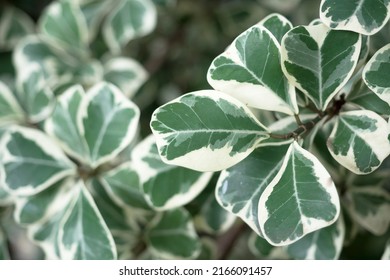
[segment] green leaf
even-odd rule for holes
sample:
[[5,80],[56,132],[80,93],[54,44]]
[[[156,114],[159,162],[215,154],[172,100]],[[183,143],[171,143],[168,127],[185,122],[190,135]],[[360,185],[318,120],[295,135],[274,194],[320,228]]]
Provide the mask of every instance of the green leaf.
[[116,168],[109,171],[102,176],[101,181],[105,189],[110,197],[119,205],[123,207],[139,208],[144,209],[150,209],[149,205],[146,203],[141,184],[139,176],[135,169],[134,165],[128,162],[121,165]]
[[239,162],[251,153],[260,141],[268,138],[266,129],[255,117],[247,107],[235,99],[225,94],[211,90],[204,90],[187,94],[172,101],[157,109],[153,114],[151,122],[152,131],[156,137],[156,141],[160,154],[165,162],[185,167],[199,171],[218,171],[229,167]]
[[260,222],[258,218],[259,207],[259,200],[264,190],[274,178],[280,169],[288,147],[288,145],[283,146],[270,146],[258,148],[242,161],[226,170],[222,171],[217,184],[215,194],[220,205],[226,210],[238,216],[252,228],[257,234],[262,235],[260,227]]
[[103,26],[103,32],[104,38],[112,53],[119,53],[122,47],[123,47],[132,39],[146,35],[150,33],[155,28],[157,15],[156,9],[153,3],[149,0],[121,0],[118,5],[108,16]]
[[91,195],[86,188],[83,182],[79,181],[74,187],[74,198],[70,205],[61,222],[58,237],[61,259],[67,259],[90,260],[116,259],[117,253],[113,238]]
[[46,133],[57,140],[66,153],[77,159],[81,162],[88,163],[88,148],[84,138],[81,136],[77,126],[77,115],[81,101],[85,93],[82,87],[78,85],[74,85],[67,90],[57,98],[57,104],[53,113],[46,121],[44,126]]
[[72,84],[78,83],[82,84],[85,88],[89,88],[93,86],[95,84],[103,80],[103,74],[104,70],[102,65],[101,62],[95,59],[91,59],[91,60],[85,63],[79,65],[73,69],[69,69],[69,72],[72,72],[73,76],[72,80],[71,81]]
[[348,30],[367,35],[372,35],[379,31],[386,23],[389,18],[390,0],[364,0],[344,1],[322,0],[320,10],[320,16],[322,21],[333,29]]
[[202,173],[189,169],[166,164],[160,159],[153,134],[144,140],[135,147],[132,154],[132,159],[140,177],[143,191],[147,202],[155,209],[161,211],[176,208],[186,204],[194,199],[207,185],[213,173]]
[[59,147],[47,136],[40,131],[28,128],[16,127],[11,127],[9,132],[2,137],[0,144],[0,156],[2,163],[0,166],[0,177],[1,183],[7,191],[20,195],[33,195],[43,190],[64,178],[75,173],[75,165],[67,158]]
[[386,245],[385,250],[383,254],[381,259],[384,260],[390,260],[390,238]]
[[327,143],[328,149],[336,161],[356,174],[366,174],[372,172],[378,168],[382,162],[390,153],[389,130],[387,122],[383,118],[372,111],[364,110],[358,110],[341,113],[338,118],[333,130]]
[[339,218],[337,222],[329,226],[313,232],[305,236],[296,242],[287,246],[287,252],[291,257],[295,259],[306,260],[333,260],[338,259],[340,254],[343,247],[343,244],[345,232],[345,227],[343,221]]
[[282,38],[289,30],[293,28],[293,26],[291,22],[283,16],[279,14],[275,13],[269,15],[260,21],[261,26],[262,25],[272,33],[279,43],[279,45],[282,39]]
[[26,112],[28,117],[31,122],[35,123],[39,122],[43,120],[51,114],[53,110],[55,105],[55,101],[53,93],[49,87],[44,76],[44,73],[40,66],[36,64],[32,64],[26,67],[25,67],[23,71],[19,72],[16,85],[18,90],[18,97],[22,106]]
[[227,93],[251,107],[267,110],[284,112],[291,115],[298,112],[294,86],[289,83],[283,74],[280,63],[279,43],[269,30],[260,23],[253,26],[237,37],[231,45],[220,55],[214,59],[208,71],[207,78],[210,85],[216,90]]
[[337,220],[340,210],[339,199],[337,191],[330,175],[317,158],[294,142],[290,145],[281,167],[274,178],[265,189],[260,198],[258,209],[258,218],[260,223],[261,231],[269,243],[280,246],[291,244],[309,233],[330,225]]
[[158,214],[151,222],[149,230],[146,236],[151,252],[157,256],[164,259],[192,259],[197,257],[200,253],[201,247],[201,243],[197,235],[192,222],[191,217],[187,211],[182,208],[168,211]]
[[359,57],[361,46],[361,35],[352,32],[331,30],[325,26],[321,24],[309,26],[299,26],[289,31],[283,38],[281,45],[281,54],[282,68],[289,81],[311,99],[318,109],[325,110],[330,101],[347,82],[352,75]]
[[103,82],[98,84],[88,91],[81,101],[77,116],[77,124],[80,134],[86,141],[89,151],[89,159],[91,167],[95,167],[114,158],[125,148],[130,144],[136,134],[138,123],[140,113],[138,107],[124,96],[117,87]]
[[363,70],[363,80],[372,91],[380,98],[386,102],[390,105],[390,83],[388,78],[386,74],[390,69],[390,43],[376,52],[366,65]]
[[133,97],[142,84],[147,80],[148,74],[144,68],[136,61],[132,59],[123,57],[119,57],[109,60],[104,66],[104,80],[105,80],[114,84],[121,89],[122,92],[129,98]]
[[87,24],[79,6],[70,1],[52,2],[41,16],[39,24],[41,32],[54,44],[81,54],[87,50],[88,46],[88,29]]
[[21,108],[16,99],[9,88],[8,89],[7,85],[0,81],[0,125],[8,124],[13,123],[17,123],[22,121],[24,116],[22,108]]
[[0,227],[0,260],[10,260],[10,256],[8,248],[7,240],[5,235],[2,229]]
[[21,10],[13,6],[9,5],[5,5],[0,13],[0,50],[7,51],[12,50],[19,41],[21,39],[29,34],[34,33],[34,23],[30,17],[25,13]]

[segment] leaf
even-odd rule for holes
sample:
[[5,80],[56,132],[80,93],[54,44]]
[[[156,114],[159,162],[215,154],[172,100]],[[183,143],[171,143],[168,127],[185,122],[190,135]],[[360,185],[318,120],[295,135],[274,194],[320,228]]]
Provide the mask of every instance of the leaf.
[[110,84],[102,82],[96,85],[88,91],[81,101],[77,116],[77,125],[80,134],[85,140],[89,149],[89,159],[91,167],[95,167],[116,157],[122,150],[128,146],[133,139],[136,133],[140,113],[138,107],[130,101],[122,94],[118,88]]
[[98,209],[91,195],[87,190],[83,182],[79,180],[74,187],[74,197],[60,224],[59,229],[58,237],[61,259],[95,260],[112,259],[116,259],[116,249],[114,241],[111,234]]
[[382,117],[371,111],[365,110],[344,112],[340,114],[329,138],[327,145],[330,152],[336,161],[356,174],[366,174],[372,172],[377,169],[385,158],[390,154],[389,129],[387,123]]
[[377,96],[390,105],[390,83],[385,73],[390,70],[390,43],[376,52],[372,58],[367,63],[363,70],[363,79],[366,84]]
[[361,36],[352,32],[330,30],[325,26],[320,24],[309,26],[299,26],[292,29],[284,36],[281,45],[281,58],[283,71],[291,83],[295,86],[311,99],[317,108],[321,110],[325,110],[330,101],[347,82],[352,75],[358,61],[361,47]]
[[109,171],[102,176],[101,181],[108,195],[119,205],[123,207],[139,208],[144,209],[150,209],[149,205],[146,203],[141,184],[139,176],[132,164],[128,162],[121,165],[116,168]]
[[44,126],[46,133],[57,140],[61,146],[61,148],[73,157],[77,159],[81,162],[88,163],[88,148],[84,138],[81,136],[77,126],[77,115],[81,101],[85,93],[83,89],[80,85],[76,85],[69,88],[57,98],[57,104],[53,113],[45,122],[45,126]]
[[13,6],[9,5],[5,5],[0,13],[0,49],[4,51],[8,51],[12,50],[19,41],[23,37],[34,32],[34,23],[30,17],[25,13],[21,10]]
[[143,36],[148,34],[155,28],[157,15],[156,9],[153,3],[149,0],[121,0],[116,8],[112,11],[110,13],[103,26],[103,32],[104,38],[112,53],[116,54],[120,52],[121,48],[123,47],[132,39]]
[[258,235],[262,235],[258,214],[259,210],[258,206],[260,197],[265,189],[277,174],[281,167],[288,145],[283,146],[270,146],[258,148],[246,158],[242,161],[226,170],[222,171],[216,186],[215,196],[218,202],[224,209],[238,216],[252,228]]
[[97,34],[100,30],[100,26],[107,12],[111,10],[112,8],[113,1],[98,1],[93,0],[89,1],[82,1],[78,4],[85,19],[88,28],[89,42],[90,42],[95,38]]
[[75,165],[69,160],[55,143],[47,136],[40,131],[28,128],[16,127],[12,127],[7,134],[3,136],[0,142],[0,156],[2,163],[0,166],[0,177],[1,183],[7,191],[17,195],[33,195],[43,190],[64,178],[75,173]]
[[199,171],[218,171],[229,167],[239,162],[251,153],[260,141],[268,138],[266,129],[254,116],[248,108],[230,96],[211,90],[204,90],[186,94],[172,101],[157,109],[152,115],[151,126],[152,131],[156,137],[156,142],[163,161],[169,164],[178,165]]
[[150,251],[157,256],[164,259],[194,259],[200,254],[201,248],[201,243],[197,235],[191,220],[191,218],[187,211],[182,208],[177,208],[177,209],[164,212],[157,215],[151,222],[149,230],[146,236]]
[[62,1],[60,2],[55,2],[50,4],[46,10],[45,10],[40,18],[39,24],[40,30],[52,43],[70,50],[77,53],[84,54],[88,47],[88,27],[79,6],[70,1]]
[[343,221],[339,217],[338,221],[329,226],[313,232],[305,236],[296,242],[287,246],[287,251],[290,256],[295,259],[306,260],[335,260],[339,258],[343,245],[344,238],[345,232],[345,227]]
[[274,36],[260,23],[253,26],[237,37],[231,45],[220,55],[214,59],[208,71],[207,78],[210,85],[216,90],[227,93],[251,107],[267,110],[278,111],[291,115],[298,112],[295,90],[287,80],[283,74],[280,64],[280,45]]
[[281,15],[276,13],[274,13],[269,15],[260,21],[261,26],[262,25],[272,33],[279,43],[279,45],[282,39],[282,38],[289,30],[293,28],[292,24],[288,19]]
[[136,61],[132,59],[123,57],[119,57],[109,60],[104,66],[104,80],[105,80],[114,84],[121,89],[122,92],[129,98],[133,97],[142,84],[147,80],[148,74],[144,68]]
[[320,10],[320,17],[323,22],[331,28],[334,29],[348,30],[367,35],[372,35],[379,31],[386,23],[389,18],[390,0],[366,0],[342,1],[322,0]]
[[18,97],[22,106],[26,112],[28,117],[31,122],[35,123],[39,122],[43,120],[51,114],[53,110],[55,105],[55,101],[54,96],[45,79],[44,74],[42,70],[39,65],[35,64],[30,64],[29,66],[25,67],[25,69],[18,74],[17,81]]
[[291,244],[309,233],[330,225],[337,220],[340,211],[339,198],[334,184],[329,174],[316,157],[314,156],[294,142],[290,145],[281,167],[276,175],[263,192],[259,201],[258,214],[261,230],[266,240],[273,245],[279,246]]
[[166,164],[160,159],[153,134],[145,139],[134,148],[132,155],[132,159],[140,177],[142,188],[146,201],[155,209],[159,211],[176,208],[186,204],[194,199],[207,185],[213,173],[203,173],[184,168]]
[[6,84],[0,81],[0,125],[8,124],[13,123],[17,123],[22,121],[24,116],[22,108],[20,106],[11,91]]

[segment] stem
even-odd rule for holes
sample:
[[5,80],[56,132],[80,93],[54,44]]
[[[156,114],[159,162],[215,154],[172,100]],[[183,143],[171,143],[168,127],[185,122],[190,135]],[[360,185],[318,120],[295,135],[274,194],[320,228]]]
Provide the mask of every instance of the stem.
[[221,252],[218,258],[220,260],[224,260],[228,259],[229,256],[236,244],[242,234],[247,228],[246,224],[240,221],[240,223],[231,229],[226,235],[222,236],[218,242],[219,244],[219,252]]

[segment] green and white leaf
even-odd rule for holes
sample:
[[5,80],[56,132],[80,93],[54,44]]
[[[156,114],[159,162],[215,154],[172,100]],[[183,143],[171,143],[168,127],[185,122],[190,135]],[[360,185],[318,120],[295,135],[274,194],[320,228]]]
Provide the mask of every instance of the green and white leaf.
[[389,12],[390,6],[390,0],[364,0],[344,1],[322,0],[320,8],[320,17],[323,22],[331,28],[334,29],[348,30],[367,35],[372,35],[379,31],[386,23],[390,16]]
[[96,85],[86,93],[80,104],[77,116],[77,124],[80,134],[86,141],[89,151],[89,161],[91,166],[95,167],[114,158],[125,148],[131,143],[137,131],[138,122],[140,114],[138,107],[124,96],[118,88],[111,84],[103,82]]
[[385,250],[383,254],[381,259],[384,260],[390,260],[390,240],[389,240],[386,245]]
[[236,164],[250,154],[255,148],[258,143],[268,137],[267,129],[260,123],[246,106],[237,100],[223,93],[211,90],[204,90],[186,94],[160,107],[153,113],[151,123],[152,131],[156,137],[156,142],[163,161],[169,164],[178,165],[199,171],[215,171],[222,170]]
[[303,260],[335,260],[339,258],[341,251],[343,247],[345,232],[345,228],[344,223],[340,216],[338,221],[329,226],[313,232],[305,236],[296,242],[287,246],[287,252],[289,256],[295,259]]
[[15,97],[12,93],[11,91],[6,84],[0,81],[0,125],[15,123],[18,123],[22,121],[24,117],[24,115],[23,111]]
[[288,32],[283,38],[281,45],[281,58],[283,71],[291,83],[295,86],[311,99],[318,109],[325,110],[328,104],[341,88],[346,84],[353,73],[358,61],[361,47],[361,35],[352,32],[331,30],[326,25],[321,25],[303,26],[298,26]]
[[54,44],[79,54],[84,55],[88,47],[88,41],[89,39],[87,23],[79,6],[70,1],[52,2],[43,13],[39,23],[40,31]]
[[68,70],[72,72],[73,76],[71,83],[72,85],[76,83],[78,83],[82,84],[85,88],[89,88],[93,86],[95,84],[103,80],[104,71],[103,66],[100,61],[99,61],[95,59],[92,59],[89,61],[79,65],[76,68]]
[[146,209],[150,209],[150,208],[145,199],[140,180],[139,176],[135,169],[134,164],[127,162],[108,172],[102,175],[101,182],[110,197],[119,205],[123,207],[137,208]]
[[365,187],[354,187],[349,189],[347,195],[346,206],[352,218],[360,225],[368,231],[376,235],[382,235],[387,232],[390,224],[390,217],[388,214],[390,210],[390,196],[387,190],[383,189],[381,186],[369,185]]
[[376,52],[366,65],[363,71],[363,80],[372,91],[380,98],[386,102],[390,105],[390,83],[388,78],[386,74],[390,69],[390,43]]
[[246,158],[237,164],[221,172],[215,191],[216,198],[220,205],[226,210],[241,218],[245,222],[259,235],[262,235],[258,213],[260,211],[258,207],[260,198],[265,188],[269,185],[280,169],[287,150],[288,146],[270,146],[257,148]]
[[39,193],[35,195],[27,197],[17,197],[15,200],[15,205],[14,218],[16,222],[24,226],[37,223],[42,224],[51,218],[60,210],[67,206],[71,199],[70,190],[74,185],[74,180],[69,180],[67,181],[60,181]]
[[16,83],[18,95],[19,100],[21,105],[24,109],[30,121],[35,123],[39,122],[43,120],[51,114],[54,109],[55,103],[55,99],[53,93],[47,83],[42,68],[37,64],[29,64],[31,65],[25,66],[24,70],[18,73],[17,81]]
[[377,169],[385,158],[390,154],[389,129],[387,122],[380,115],[368,110],[360,110],[356,111],[343,112],[339,116],[327,143],[328,149],[336,161],[356,174],[366,174],[372,172]]
[[290,145],[281,167],[276,175],[263,192],[260,198],[258,208],[258,218],[261,230],[266,240],[273,245],[279,246],[286,245],[293,243],[309,233],[330,225],[336,221],[339,215],[340,210],[339,197],[335,186],[330,175],[317,158],[294,142]]
[[189,213],[184,208],[178,208],[176,209],[160,213],[151,221],[149,229],[146,236],[150,251],[156,256],[163,259],[194,259],[201,253],[201,242],[197,235]]
[[285,247],[278,246],[274,246],[269,243],[263,238],[258,235],[254,232],[252,232],[248,239],[248,247],[253,255],[261,259],[280,260],[290,259],[290,258],[287,254],[284,249]]
[[75,166],[65,155],[59,147],[47,136],[40,131],[28,128],[16,127],[11,127],[9,132],[2,137],[0,144],[0,156],[2,163],[0,166],[0,180],[5,189],[11,193],[18,195],[33,195],[38,193],[69,175],[74,175],[76,171]]
[[104,68],[104,80],[112,83],[119,87],[124,94],[129,98],[133,97],[142,84],[147,80],[148,74],[144,68],[136,61],[132,59],[124,57],[118,57],[110,60],[105,63]]
[[8,51],[13,49],[19,41],[21,39],[29,34],[34,33],[34,23],[30,17],[25,13],[21,10],[13,6],[9,5],[5,5],[0,13],[0,49],[4,51]]
[[283,74],[280,64],[280,44],[271,32],[262,25],[262,23],[258,23],[237,37],[229,47],[220,55],[214,59],[208,71],[207,78],[210,85],[216,90],[227,93],[249,106],[264,110],[279,111],[290,115],[298,113],[298,109],[294,87],[288,81]]
[[277,13],[274,13],[267,16],[259,22],[262,25],[272,33],[279,43],[279,45],[282,39],[282,38],[289,30],[293,28],[293,26],[291,22],[286,18],[282,15]]
[[60,223],[58,235],[59,246],[61,259],[93,260],[116,259],[117,255],[115,244],[112,236],[92,197],[82,181],[78,181],[74,188],[74,196],[73,201],[69,204],[69,208]]
[[117,54],[120,52],[121,48],[125,46],[130,40],[149,34],[155,28],[156,24],[157,14],[156,9],[152,1],[148,0],[121,0],[116,8],[111,12],[103,25],[103,32],[104,38],[112,53]]
[[153,135],[150,135],[135,147],[132,153],[132,161],[139,174],[146,201],[155,209],[159,211],[176,208],[186,204],[194,199],[207,185],[212,175],[212,172],[203,173],[185,168],[167,164],[162,161],[157,149]]

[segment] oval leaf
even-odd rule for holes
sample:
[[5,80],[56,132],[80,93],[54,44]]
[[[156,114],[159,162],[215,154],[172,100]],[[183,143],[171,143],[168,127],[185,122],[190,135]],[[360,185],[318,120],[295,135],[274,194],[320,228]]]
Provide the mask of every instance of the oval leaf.
[[282,68],[285,74],[292,83],[311,99],[318,109],[325,110],[330,101],[347,82],[352,75],[359,58],[361,43],[361,36],[352,32],[331,30],[322,24],[309,26],[299,26],[289,31],[283,38],[281,45],[281,54]]
[[3,136],[0,145],[0,156],[2,163],[0,166],[0,179],[5,189],[18,195],[33,195],[43,190],[67,176],[75,173],[75,165],[69,160],[55,143],[51,139],[41,132],[33,129],[17,127],[12,127],[9,132]]
[[334,127],[327,144],[329,150],[336,161],[356,174],[366,174],[372,172],[378,168],[382,162],[390,153],[389,130],[387,122],[383,118],[372,111],[363,110],[351,111],[340,114]]
[[276,13],[269,15],[259,22],[262,25],[272,33],[279,43],[281,42],[282,38],[289,30],[293,28],[292,24],[288,19],[281,15]]
[[263,26],[259,23],[238,36],[225,52],[214,59],[208,71],[207,78],[210,85],[215,89],[229,94],[251,107],[267,110],[284,112],[291,115],[298,112],[295,90],[284,76],[280,66],[280,45],[274,36]]
[[262,233],[269,243],[279,246],[291,244],[309,233],[330,225],[338,218],[340,210],[339,197],[332,179],[327,171],[322,165],[317,158],[294,142],[290,145],[282,165],[279,171],[260,197],[258,209],[258,217]]
[[156,141],[160,154],[165,162],[178,165],[200,171],[218,171],[229,167],[239,162],[253,151],[257,143],[268,137],[266,129],[254,116],[248,108],[234,98],[213,90],[204,90],[187,94],[172,101],[157,109],[153,114],[151,122],[152,131],[156,137]]
[[346,1],[322,0],[320,10],[320,17],[323,22],[331,28],[334,29],[348,30],[367,35],[372,35],[379,31],[386,23],[389,18],[390,0],[362,0]]
[[59,229],[58,237],[61,259],[95,260],[112,259],[116,259],[116,249],[114,241],[111,234],[90,194],[87,190],[83,182],[79,181],[74,187],[74,197],[60,224]]
[[2,125],[12,123],[20,122],[23,120],[24,114],[22,109],[18,103],[16,99],[10,90],[7,86],[7,85],[0,81],[0,125]]

